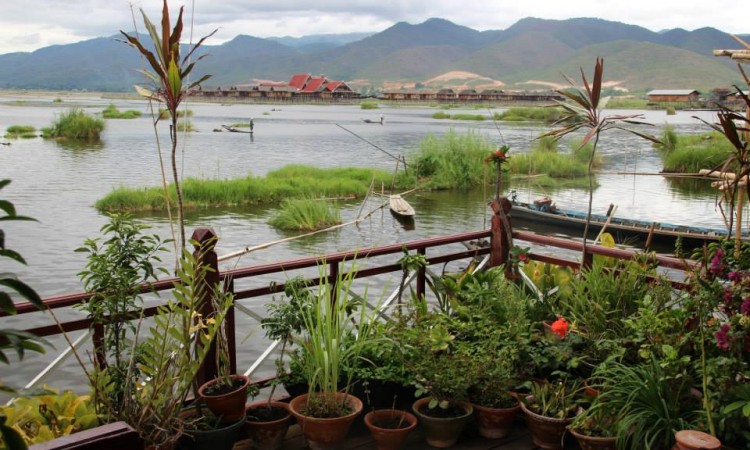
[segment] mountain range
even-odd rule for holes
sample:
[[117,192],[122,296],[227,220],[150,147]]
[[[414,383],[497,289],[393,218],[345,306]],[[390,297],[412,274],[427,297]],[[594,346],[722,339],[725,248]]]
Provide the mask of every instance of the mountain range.
[[[592,18],[557,20],[524,18],[505,30],[478,31],[437,17],[418,24],[400,22],[376,34],[321,35],[298,38],[264,38],[242,35],[220,45],[204,46],[198,49],[209,55],[196,65],[195,76],[212,73],[208,86],[226,86],[248,84],[261,80],[288,81],[294,73],[309,73],[345,81],[355,89],[392,89],[402,87],[496,87],[532,90],[555,88],[566,85],[564,74],[578,80],[581,68],[590,75],[597,56],[605,59],[605,80],[609,88],[632,92],[644,92],[651,89],[690,89],[707,90],[741,83],[742,79],[734,63],[727,59],[712,56],[712,50],[740,48],[730,35],[714,28],[703,28],[692,31],[673,29],[657,33],[638,26]],[[32,89],[110,91],[130,91],[133,84],[143,83],[143,76],[136,71],[144,65],[137,52],[113,36],[92,39],[72,44],[46,47],[29,53],[22,52],[0,55],[0,89]]]

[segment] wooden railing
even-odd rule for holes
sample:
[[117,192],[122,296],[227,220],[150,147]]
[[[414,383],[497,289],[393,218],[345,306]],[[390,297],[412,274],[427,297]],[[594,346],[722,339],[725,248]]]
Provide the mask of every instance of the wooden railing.
[[[227,318],[227,336],[229,341],[230,357],[233,372],[237,372],[237,335],[235,315],[243,300],[267,297],[284,291],[284,281],[299,273],[316,283],[327,277],[329,283],[334,283],[346,262],[357,261],[362,263],[354,277],[359,279],[402,273],[402,267],[397,262],[405,250],[425,256],[430,265],[416,274],[413,288],[418,295],[424,294],[428,267],[490,255],[491,266],[508,263],[510,248],[507,232],[512,228],[503,226],[502,221],[493,219],[491,229],[457,234],[414,241],[271,263],[221,270],[214,247],[195,253],[201,264],[207,264],[214,269],[213,275],[217,281],[224,280],[225,289],[234,294],[235,304]],[[528,256],[533,260],[576,268],[590,263],[595,254],[621,259],[632,259],[638,256],[634,251],[591,245],[586,245],[587,253],[581,257],[583,242],[540,235],[534,233],[516,230],[511,232],[514,244],[535,247]],[[61,334],[61,329],[66,332],[89,329],[92,325],[90,319],[82,318],[49,325],[31,326],[24,330],[43,337]],[[89,299],[90,295],[82,293],[45,298],[44,302],[47,308],[52,311],[73,306]],[[685,261],[663,256],[650,256],[661,267],[679,270],[687,269]],[[177,278],[170,278],[140,287],[145,292],[171,290]],[[200,244],[217,241],[213,230],[199,227],[192,236]],[[19,315],[39,312],[32,304],[23,303],[16,306]],[[95,349],[100,348],[103,331],[99,326],[92,329]],[[210,379],[215,375],[216,367],[206,367],[201,378]],[[148,306],[142,311],[146,317],[156,314],[157,306]],[[489,240],[490,245],[465,246],[467,242],[478,243]],[[315,268],[317,276],[310,276],[310,269]],[[498,216],[499,206],[496,202],[493,208]],[[276,280],[268,281],[268,276],[277,276]],[[450,247],[459,244],[460,250]],[[247,283],[251,286],[237,287]]]

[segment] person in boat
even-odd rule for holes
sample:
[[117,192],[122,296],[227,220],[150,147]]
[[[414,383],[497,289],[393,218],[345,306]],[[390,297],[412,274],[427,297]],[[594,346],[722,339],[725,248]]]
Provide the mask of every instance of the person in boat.
[[384,122],[384,118],[383,114],[380,114],[380,123],[382,126]]
[[249,123],[250,132],[252,133],[254,128],[254,122],[252,118],[250,118]]
[[534,206],[538,211],[545,212],[554,212],[556,208],[552,200],[548,196],[540,199],[534,200]]

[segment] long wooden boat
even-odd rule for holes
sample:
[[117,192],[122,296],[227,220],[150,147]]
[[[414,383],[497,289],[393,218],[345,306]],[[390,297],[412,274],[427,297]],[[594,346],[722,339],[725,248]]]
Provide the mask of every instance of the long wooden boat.
[[[603,228],[615,238],[616,242],[627,242],[633,244],[640,244],[648,249],[654,243],[673,245],[678,237],[682,239],[683,244],[692,247],[699,246],[706,242],[716,241],[735,236],[726,230],[696,226],[678,225],[661,222],[651,222],[643,220],[621,218],[602,214],[592,214],[589,227],[589,238],[594,238]],[[585,227],[587,213],[583,212],[557,208],[548,201],[536,202],[532,203],[514,202],[510,212],[510,216],[514,223],[542,224],[562,229],[576,231],[582,233]],[[750,240],[750,232],[743,231],[742,236],[743,240]]]
[[411,205],[398,194],[389,195],[389,206],[391,211],[396,215],[406,218],[413,218],[415,214],[415,211]]

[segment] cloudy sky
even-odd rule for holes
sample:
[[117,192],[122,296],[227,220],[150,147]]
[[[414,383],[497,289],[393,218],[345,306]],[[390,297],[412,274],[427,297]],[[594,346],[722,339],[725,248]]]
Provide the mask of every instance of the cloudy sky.
[[[219,44],[241,34],[263,37],[280,36],[300,36],[313,34],[381,31],[397,22],[420,23],[431,17],[438,17],[479,30],[506,29],[520,19],[527,17],[551,19],[565,19],[575,17],[595,17],[637,25],[656,31],[674,28],[694,29],[709,26],[734,34],[750,33],[747,17],[748,5],[736,0],[576,0],[572,1],[550,0],[519,1],[503,0],[476,0],[469,2],[454,0],[324,0],[312,1],[290,0],[169,0],[170,7],[186,6],[185,28],[189,31],[192,19],[194,37],[198,38],[218,28],[218,32],[207,44]],[[0,54],[18,51],[31,51],[51,45],[71,43],[97,37],[110,36],[122,29],[128,31],[134,29],[131,7],[136,11],[137,25],[142,28],[139,9],[143,9],[155,24],[160,20],[161,0],[0,0]]]

